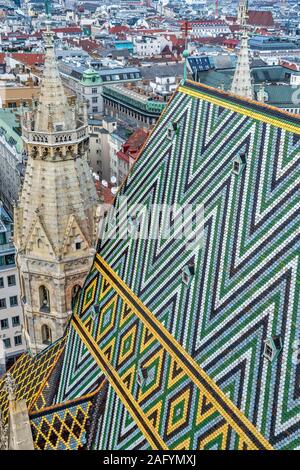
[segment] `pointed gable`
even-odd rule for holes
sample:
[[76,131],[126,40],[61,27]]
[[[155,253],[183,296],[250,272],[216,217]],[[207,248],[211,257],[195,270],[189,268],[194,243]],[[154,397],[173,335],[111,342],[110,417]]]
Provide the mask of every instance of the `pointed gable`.
[[40,214],[38,212],[34,221],[33,220],[32,228],[30,231],[24,246],[25,250],[29,255],[31,253],[38,257],[42,257],[49,256],[55,258],[56,254],[55,249],[47,233],[42,221]]
[[88,250],[90,243],[81,229],[80,225],[78,223],[74,214],[69,217],[69,221],[66,229],[62,251],[63,256],[68,256],[68,254],[73,255],[75,251],[78,251],[78,254]]

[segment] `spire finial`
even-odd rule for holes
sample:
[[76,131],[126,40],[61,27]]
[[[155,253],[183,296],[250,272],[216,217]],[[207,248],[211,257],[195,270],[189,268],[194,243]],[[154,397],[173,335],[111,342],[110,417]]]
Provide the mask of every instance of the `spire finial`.
[[242,30],[240,50],[238,55],[236,67],[233,79],[231,88],[231,92],[239,96],[250,99],[253,99],[253,93],[251,79],[250,63],[249,59],[248,38],[248,28],[247,24],[248,12],[248,4],[247,0],[240,0],[238,11],[238,21],[241,26]]
[[185,61],[184,66],[184,71],[183,80],[183,84],[187,79],[187,60],[189,56],[189,52],[188,50],[184,50],[183,53],[183,57]]
[[67,97],[64,90],[62,81],[59,72],[55,55],[54,44],[54,35],[50,28],[51,20],[47,18],[46,23],[46,31],[44,31],[44,36],[45,62],[40,94],[38,109],[36,116],[34,129],[38,131],[49,132],[57,130],[66,130],[75,129],[76,125],[74,116],[73,116],[71,108],[68,103]]

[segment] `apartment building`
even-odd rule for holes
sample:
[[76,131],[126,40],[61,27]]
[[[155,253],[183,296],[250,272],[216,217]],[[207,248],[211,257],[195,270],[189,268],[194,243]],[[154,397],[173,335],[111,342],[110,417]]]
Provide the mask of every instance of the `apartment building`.
[[12,242],[13,228],[12,219],[2,205],[0,205],[0,340],[4,346],[0,348],[4,352],[6,365],[8,367],[13,363],[20,354],[24,352],[25,346],[22,334],[22,328],[23,320],[18,275],[15,260],[15,249]]

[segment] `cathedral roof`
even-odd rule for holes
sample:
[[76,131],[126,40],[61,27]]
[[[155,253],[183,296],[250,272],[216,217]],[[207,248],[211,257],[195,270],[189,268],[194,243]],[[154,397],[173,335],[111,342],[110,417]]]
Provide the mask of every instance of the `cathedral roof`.
[[[17,400],[25,399],[29,410],[34,406],[35,401],[43,389],[46,381],[54,370],[58,360],[64,349],[65,341],[65,336],[63,338],[54,343],[41,353],[33,357],[29,352],[22,355],[10,369],[10,372],[17,383],[16,396]],[[5,377],[0,378],[0,406],[4,420],[7,421],[8,401],[8,395],[5,386]]]
[[[105,379],[107,385],[106,394],[98,412],[104,419],[93,421],[97,430],[83,448],[120,449],[289,449],[299,447],[300,425],[299,371],[294,362],[296,327],[299,322],[297,270],[299,266],[299,236],[300,118],[277,109],[191,82],[185,82],[174,94],[115,199],[114,208],[122,230],[127,225],[132,237],[116,237],[110,221],[99,243],[93,266],[78,297],[68,331],[59,373],[50,390],[55,399],[52,405],[73,406],[72,416],[76,415],[77,400],[95,391]],[[193,219],[200,214],[192,234],[179,231],[184,219],[177,214],[172,220],[171,229],[176,236],[138,237],[137,232],[149,227],[148,220],[136,207],[176,206],[177,210],[187,204],[194,208]],[[279,338],[280,347],[273,356],[266,348],[272,337]],[[125,203],[129,210],[127,222],[124,218]],[[42,420],[33,424],[39,431]],[[44,413],[41,399],[38,412]]]

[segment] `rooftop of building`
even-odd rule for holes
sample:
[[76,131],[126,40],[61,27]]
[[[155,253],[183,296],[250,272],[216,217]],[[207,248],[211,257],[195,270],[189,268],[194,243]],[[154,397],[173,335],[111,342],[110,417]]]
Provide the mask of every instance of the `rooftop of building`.
[[14,149],[20,154],[23,150],[23,144],[21,136],[20,123],[20,115],[14,111],[9,109],[0,109],[0,136],[4,138],[9,146]]
[[[64,337],[34,358],[26,353],[13,367],[12,372],[18,384],[17,399],[26,398],[36,448],[73,449],[118,449],[122,435],[122,449],[130,448],[179,449],[287,449],[297,448],[300,422],[298,411],[300,400],[297,391],[298,368],[286,368],[286,363],[293,363],[293,345],[299,319],[297,284],[293,275],[299,251],[299,208],[295,202],[299,178],[300,118],[274,108],[187,80],[176,92],[116,197],[109,230],[99,241],[93,265],[81,291]],[[186,236],[169,239],[159,232],[155,239],[136,237],[111,237],[111,230],[115,231],[114,218],[123,217],[123,210],[141,205],[142,210],[152,204],[160,208],[166,202],[177,210],[182,201],[204,207],[204,220],[199,221],[201,239],[188,248]],[[285,340],[274,363],[265,354],[264,344],[274,337],[274,330]],[[0,405],[6,421],[8,402],[3,379],[0,383]],[[131,218],[131,231],[143,226],[144,213],[134,212]],[[293,417],[282,423],[282,410],[287,402]],[[94,403],[88,403],[104,385],[107,393]],[[56,431],[69,423],[70,432],[62,434]],[[261,406],[261,420],[252,412]],[[272,426],[264,426],[273,412]],[[179,424],[176,409],[180,405],[181,414]],[[123,421],[128,406],[128,425]],[[54,423],[54,411],[61,412]],[[281,385],[283,397],[277,397]],[[239,173],[233,171],[237,161]]]
[[264,36],[252,36],[249,40],[249,45],[250,49],[265,50],[300,50],[300,43],[293,41],[289,38]]
[[98,64],[97,68],[87,68],[86,64],[83,64],[69,61],[67,62],[63,60],[58,62],[58,66],[61,73],[68,75],[79,81],[83,80],[84,85],[84,76],[86,73],[88,79],[87,83],[90,84],[90,79],[91,73],[100,82],[109,82],[127,80],[135,80],[140,78],[140,72],[138,68],[129,66],[129,67],[123,66],[125,67],[114,67],[102,66],[101,63],[96,63]]
[[105,91],[106,93],[108,90],[112,90],[120,93],[123,95],[133,99],[141,102],[144,103],[148,102],[149,98],[149,95],[144,94],[141,88],[140,90],[140,87],[138,92],[136,87],[130,87],[122,85],[116,85],[118,84],[115,85],[110,85],[106,86]]
[[261,122],[272,122],[277,126],[284,129],[289,129],[300,135],[300,115],[296,115],[273,106],[253,100],[243,98],[222,90],[219,90],[213,87],[191,81],[187,81],[184,85],[179,87],[179,90],[192,96],[199,97],[205,96],[208,101],[213,100],[213,101],[217,100],[220,106],[237,111],[241,114],[254,117],[256,116]]
[[138,155],[148,136],[148,132],[140,128],[135,130],[127,140],[123,143],[122,148],[117,154],[118,157],[122,159],[128,163],[131,157],[134,161]]
[[38,66],[43,65],[45,60],[45,54],[43,53],[28,53],[22,52],[18,53],[14,52],[10,54],[11,58],[29,67]]

